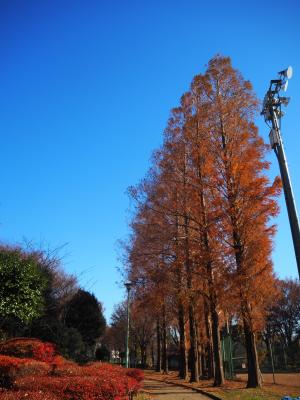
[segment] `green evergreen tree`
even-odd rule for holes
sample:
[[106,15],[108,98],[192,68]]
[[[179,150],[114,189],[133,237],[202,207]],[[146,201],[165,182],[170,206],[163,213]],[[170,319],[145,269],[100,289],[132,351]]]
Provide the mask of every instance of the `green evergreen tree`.
[[0,248],[0,314],[2,323],[9,319],[16,319],[23,323],[28,323],[40,316],[43,310],[43,292],[47,284],[46,278],[38,267],[38,263],[34,255],[25,252],[18,248],[12,248],[4,246]]

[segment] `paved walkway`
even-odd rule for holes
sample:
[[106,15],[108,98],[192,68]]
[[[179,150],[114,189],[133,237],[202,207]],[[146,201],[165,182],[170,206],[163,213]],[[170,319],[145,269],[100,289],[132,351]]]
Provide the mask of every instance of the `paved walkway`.
[[147,378],[144,382],[143,389],[144,387],[145,391],[151,395],[151,399],[156,400],[208,400],[209,398],[192,390],[193,389],[188,389],[163,382],[156,381],[152,380],[147,380]]

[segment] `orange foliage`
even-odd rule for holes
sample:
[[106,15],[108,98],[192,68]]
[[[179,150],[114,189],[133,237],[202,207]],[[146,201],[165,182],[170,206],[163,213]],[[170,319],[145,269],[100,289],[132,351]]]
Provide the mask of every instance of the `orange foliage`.
[[[267,149],[254,124],[254,117],[258,109],[258,101],[249,82],[243,79],[239,72],[233,69],[229,58],[217,56],[210,60],[206,74],[194,76],[190,90],[183,95],[179,106],[172,110],[164,135],[164,145],[154,153],[152,165],[145,179],[129,192],[135,201],[136,211],[131,224],[132,234],[126,249],[127,255],[127,276],[135,282],[135,298],[137,303],[151,304],[150,311],[153,316],[161,316],[163,310],[167,309],[168,325],[179,324],[180,336],[184,338],[183,348],[188,342],[194,350],[197,346],[196,324],[199,338],[205,343],[213,342],[215,365],[219,365],[220,378],[216,384],[222,384],[220,355],[219,330],[232,318],[239,319],[249,334],[248,357],[255,357],[254,333],[263,329],[268,305],[277,294],[271,257],[274,236],[276,229],[271,220],[279,212],[277,200],[281,190],[280,178],[270,182],[266,172],[270,166],[265,157]],[[255,359],[247,361],[252,365],[256,363]],[[197,366],[196,358],[191,364]],[[196,312],[197,307],[205,312]],[[210,333],[210,321],[213,325]]]

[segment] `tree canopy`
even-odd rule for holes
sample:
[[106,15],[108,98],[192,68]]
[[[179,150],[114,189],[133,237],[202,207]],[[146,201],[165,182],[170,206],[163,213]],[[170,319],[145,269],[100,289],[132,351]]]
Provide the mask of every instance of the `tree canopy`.
[[76,328],[83,338],[83,341],[89,345],[93,345],[96,341],[104,332],[106,323],[102,310],[102,305],[98,301],[94,295],[84,290],[80,289],[77,292],[69,302],[66,317],[66,326]]
[[44,305],[44,301],[43,294],[47,284],[46,276],[42,272],[39,267],[36,257],[32,254],[27,254],[19,248],[2,247],[0,249],[0,313],[1,317],[14,317],[23,322],[28,323],[42,314]]

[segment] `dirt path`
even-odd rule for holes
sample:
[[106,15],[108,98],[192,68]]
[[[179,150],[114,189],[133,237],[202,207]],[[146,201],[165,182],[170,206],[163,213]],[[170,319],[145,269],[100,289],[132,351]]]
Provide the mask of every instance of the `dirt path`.
[[[277,385],[284,385],[291,386],[300,387],[300,373],[275,373],[275,381]],[[271,373],[265,374],[267,373],[263,373],[263,382],[266,383],[273,383],[273,376]],[[242,381],[247,381],[247,375],[245,374],[238,374],[237,376],[238,378],[244,380]]]
[[143,386],[144,390],[151,395],[151,399],[156,400],[208,400],[208,397],[205,396],[196,392],[191,389],[188,389],[163,382],[151,380],[146,379]]

